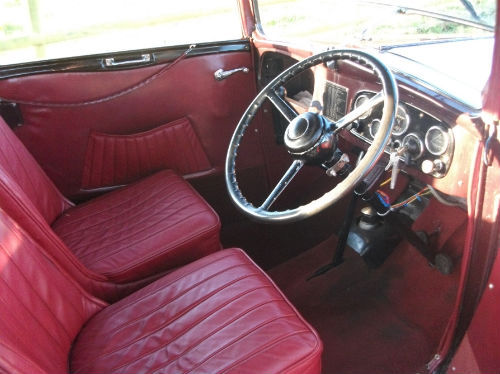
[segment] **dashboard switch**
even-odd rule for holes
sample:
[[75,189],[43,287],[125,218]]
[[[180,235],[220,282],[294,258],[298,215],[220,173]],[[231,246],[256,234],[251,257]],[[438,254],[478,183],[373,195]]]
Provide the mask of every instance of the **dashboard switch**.
[[434,161],[426,159],[422,161],[421,168],[422,172],[427,173],[425,174],[441,173],[444,171],[445,167],[444,162],[439,159],[435,159]]

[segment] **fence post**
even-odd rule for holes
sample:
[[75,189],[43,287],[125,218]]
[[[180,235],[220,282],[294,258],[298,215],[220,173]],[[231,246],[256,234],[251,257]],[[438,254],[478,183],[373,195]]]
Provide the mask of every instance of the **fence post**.
[[39,7],[39,0],[28,0],[28,5],[30,14],[30,18],[32,31],[34,35],[34,41],[35,39],[34,45],[36,52],[38,58],[45,58],[45,45],[41,41],[41,27]]

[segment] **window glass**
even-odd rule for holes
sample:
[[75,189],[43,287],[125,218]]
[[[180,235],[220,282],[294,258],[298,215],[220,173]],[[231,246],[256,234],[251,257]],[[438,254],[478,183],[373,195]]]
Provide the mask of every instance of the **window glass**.
[[[493,35],[489,29],[494,25],[495,17],[496,0],[395,0],[373,1],[339,0],[255,0],[258,4],[258,11],[262,30],[269,38],[288,41],[304,41],[332,46],[358,46],[373,45],[377,46],[391,44],[408,43],[432,39]],[[482,24],[486,26],[482,28],[467,26],[448,20],[438,19],[424,12],[429,11],[443,15],[455,17]]]
[[84,55],[191,43],[237,39],[241,38],[241,26],[236,0],[184,0],[180,1],[162,0],[0,0],[0,65],[31,61]]

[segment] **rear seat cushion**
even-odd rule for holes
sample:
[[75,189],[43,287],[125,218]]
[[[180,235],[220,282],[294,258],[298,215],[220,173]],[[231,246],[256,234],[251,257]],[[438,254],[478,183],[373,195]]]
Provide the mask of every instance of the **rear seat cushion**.
[[98,273],[105,275],[114,282],[128,282],[183,265],[220,249],[219,233],[220,223],[217,215],[188,183],[171,171],[165,170],[136,183],[65,211],[63,215],[55,221],[52,227],[55,232],[75,254],[86,267]]
[[74,343],[70,361],[71,372],[84,374],[99,373],[213,373],[266,373],[294,373],[299,374],[320,373],[321,341],[312,328],[304,321],[267,276],[240,250],[232,249],[218,252],[175,271],[143,289],[98,313],[86,324]]

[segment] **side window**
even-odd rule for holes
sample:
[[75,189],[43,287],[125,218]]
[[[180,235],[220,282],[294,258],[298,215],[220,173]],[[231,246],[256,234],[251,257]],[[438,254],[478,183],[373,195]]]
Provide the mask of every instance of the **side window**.
[[194,43],[235,39],[241,38],[241,30],[240,19],[236,0],[184,0],[180,1],[154,0],[0,0],[0,65],[5,65],[33,61],[148,48]]

